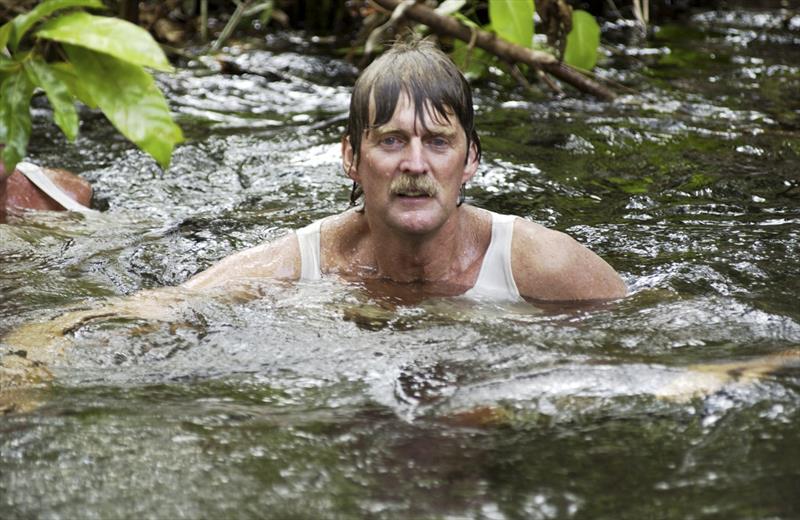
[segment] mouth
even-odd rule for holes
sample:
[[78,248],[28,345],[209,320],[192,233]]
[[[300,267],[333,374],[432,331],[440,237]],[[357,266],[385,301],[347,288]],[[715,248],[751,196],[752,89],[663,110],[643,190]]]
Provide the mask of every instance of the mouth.
[[396,196],[406,198],[427,198],[431,197],[431,194],[421,191],[406,191],[404,192],[399,192],[395,193]]

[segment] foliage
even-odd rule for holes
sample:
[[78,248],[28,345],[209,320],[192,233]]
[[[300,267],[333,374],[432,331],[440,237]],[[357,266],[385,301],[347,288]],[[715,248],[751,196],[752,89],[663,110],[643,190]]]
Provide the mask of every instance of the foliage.
[[[79,100],[91,108],[99,108],[119,131],[143,150],[153,156],[163,168],[168,166],[174,146],[183,140],[182,131],[172,120],[167,103],[151,75],[144,67],[168,72],[171,68],[160,47],[144,29],[120,19],[92,15],[83,11],[68,11],[48,20],[56,12],[71,8],[104,8],[101,0],[46,0],[30,11],[14,18],[0,28],[0,143],[6,144],[1,156],[6,169],[10,171],[25,156],[31,132],[30,102],[36,87],[43,90],[53,109],[55,122],[69,140],[74,140],[78,134],[79,124],[74,102]],[[46,59],[53,55],[60,56],[55,62]],[[38,24],[36,32],[30,32]]]
[[592,15],[582,10],[573,10],[572,17],[572,29],[568,35],[563,59],[568,64],[581,69],[590,70],[594,67],[597,61],[597,50],[600,40],[600,28]]
[[[534,48],[534,19],[535,5],[534,0],[488,0],[488,7],[490,23],[480,28],[491,31],[505,39],[522,47]],[[567,36],[564,54],[562,58],[568,65],[588,71],[595,66],[597,59],[597,52],[600,42],[600,29],[593,16],[583,10],[572,10],[572,29]],[[453,59],[470,75],[480,75],[481,72],[468,54],[466,44],[457,41],[454,45]],[[447,0],[440,5],[439,12],[457,17],[463,22],[478,28],[478,24],[468,17],[469,13],[454,12],[453,8],[457,6],[456,11],[468,2],[456,0]],[[487,57],[485,53],[476,57],[478,62],[485,62]],[[471,52],[476,53],[480,49],[472,49]]]
[[533,41],[534,27],[533,23],[534,17],[534,0],[489,0],[489,17],[494,28],[498,35],[511,42],[524,47],[531,47]]
[[[468,44],[460,40],[455,40],[453,44],[452,59],[462,70],[468,78],[478,78],[484,75],[487,63],[491,62],[492,57],[484,50],[476,47],[470,49]],[[448,0],[441,4],[437,10],[442,14],[451,14],[468,26],[477,29],[481,27],[476,23],[461,13],[457,12],[465,2],[454,2],[450,5],[447,4],[452,0]],[[447,12],[447,8],[455,8],[459,4],[453,13]]]

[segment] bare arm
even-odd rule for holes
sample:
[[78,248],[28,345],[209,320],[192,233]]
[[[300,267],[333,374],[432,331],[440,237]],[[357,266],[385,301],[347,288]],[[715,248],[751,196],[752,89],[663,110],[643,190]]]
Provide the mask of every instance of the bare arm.
[[295,233],[290,233],[274,242],[261,245],[230,255],[208,269],[194,276],[182,284],[182,288],[192,290],[207,290],[234,282],[249,279],[274,279],[295,280],[299,278],[300,272],[300,259],[299,246]]
[[299,278],[300,268],[299,247],[295,233],[291,233],[273,242],[260,245],[229,255],[208,269],[197,274],[179,286],[141,291],[131,296],[112,301],[99,310],[113,315],[136,317],[159,320],[173,319],[188,302],[199,293],[211,291],[223,291],[226,296],[242,299],[251,299],[254,295],[242,285],[249,280],[295,280]]
[[512,269],[520,294],[531,299],[550,301],[602,300],[621,298],[627,294],[627,290],[623,282],[614,269],[597,255],[567,235],[521,219],[516,219],[514,229],[514,238],[512,246]]
[[12,331],[1,339],[3,343],[25,351],[32,360],[44,361],[55,352],[55,346],[65,341],[65,336],[96,320],[121,317],[163,321],[180,320],[199,293],[216,290],[224,290],[225,295],[237,298],[252,297],[252,293],[243,288],[241,282],[256,279],[298,279],[300,270],[299,248],[295,234],[291,233],[275,242],[254,247],[227,257],[207,270],[196,275],[180,286],[143,290],[129,296],[112,298],[106,301],[100,307],[67,312],[46,322],[28,323]]

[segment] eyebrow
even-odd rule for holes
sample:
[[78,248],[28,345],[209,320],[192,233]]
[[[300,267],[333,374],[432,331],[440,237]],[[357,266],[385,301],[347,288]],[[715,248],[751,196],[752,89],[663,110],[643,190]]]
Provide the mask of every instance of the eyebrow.
[[[455,136],[458,132],[454,129],[446,126],[433,125],[427,127],[426,132],[427,134],[444,136],[449,137]],[[398,133],[403,134],[407,133],[406,130],[397,127],[384,125],[366,130],[370,133],[375,132],[376,135],[382,135],[394,133]]]

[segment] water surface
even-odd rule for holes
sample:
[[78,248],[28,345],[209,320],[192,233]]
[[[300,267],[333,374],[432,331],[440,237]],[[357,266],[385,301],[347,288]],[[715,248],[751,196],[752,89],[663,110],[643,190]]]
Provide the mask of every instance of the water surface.
[[[781,11],[699,13],[684,25],[662,27],[649,42],[633,46],[626,26],[609,24],[605,76],[633,90],[609,104],[587,98],[526,95],[494,80],[476,85],[477,117],[485,152],[483,165],[468,190],[469,202],[568,232],[609,261],[623,276],[633,293],[623,301],[596,306],[539,306],[434,298],[408,303],[343,283],[255,283],[248,290],[259,297],[246,301],[225,297],[191,298],[173,311],[172,320],[96,319],[69,335],[71,344],[47,363],[54,379],[17,398],[25,405],[0,417],[0,518],[676,518],[797,518],[800,514],[800,394],[798,366],[792,361],[754,380],[751,361],[800,348],[800,118],[800,18]],[[93,182],[102,214],[97,219],[58,213],[28,214],[0,227],[0,332],[144,289],[175,285],[234,251],[275,238],[346,207],[349,190],[339,163],[339,144],[354,71],[347,64],[315,52],[279,53],[265,49],[230,52],[245,74],[215,74],[195,63],[160,81],[190,141],[180,147],[166,173],[110,130],[103,118],[86,111],[77,146],[67,144],[47,121],[47,106],[37,107],[32,157],[80,172]],[[746,367],[728,375],[730,363]]]

